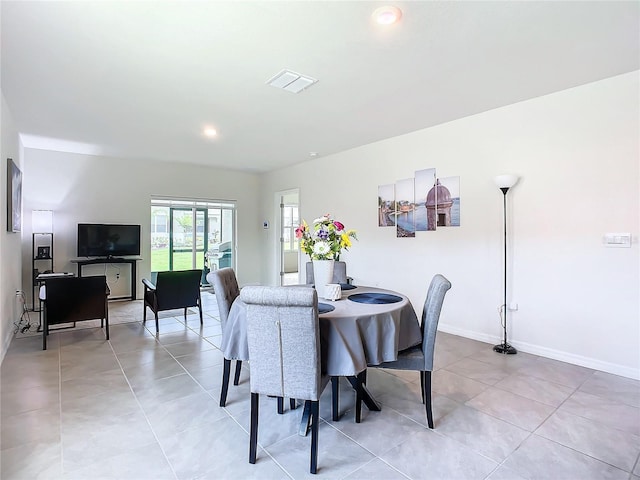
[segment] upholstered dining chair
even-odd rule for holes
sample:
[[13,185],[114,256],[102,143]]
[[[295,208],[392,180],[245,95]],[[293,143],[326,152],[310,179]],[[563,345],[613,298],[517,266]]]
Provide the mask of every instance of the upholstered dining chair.
[[[231,307],[234,301],[239,296],[240,291],[234,270],[230,267],[226,267],[221,269],[212,271],[207,275],[207,279],[213,287],[218,307],[220,321],[223,335]],[[223,371],[222,386],[220,398],[220,406],[225,408],[230,377],[231,365],[231,359],[224,358],[223,367]],[[238,385],[242,364],[242,360],[236,360],[234,380],[234,385]]]
[[[332,283],[337,283],[346,284],[351,282],[351,278],[347,276],[346,271],[346,263],[343,261],[334,261],[334,269]],[[306,284],[311,285],[315,283],[314,277],[313,266],[313,262],[306,262]]]
[[249,460],[252,464],[256,462],[258,427],[259,395],[263,395],[304,400],[310,411],[311,437],[310,472],[316,474],[317,468],[319,410],[319,398],[328,382],[328,377],[321,374],[321,353],[319,327],[317,294],[315,289],[301,286],[276,287],[258,286],[246,286],[241,291],[240,298],[247,306],[247,333],[251,372],[250,380],[251,392],[250,450]]
[[436,274],[430,283],[422,314],[421,328],[422,338],[422,344],[399,352],[397,360],[380,364],[376,368],[383,368],[401,370],[414,370],[420,372],[422,396],[422,401],[425,405],[427,420],[429,428],[434,429],[431,395],[431,374],[433,367],[435,344],[438,323],[445,295],[451,287],[451,283],[442,275]]
[[106,276],[90,276],[88,277],[75,277],[53,278],[47,279],[44,283],[45,293],[40,296],[44,297],[43,334],[43,350],[47,350],[47,337],[49,333],[49,326],[51,325],[98,319],[101,319],[101,328],[106,325],[106,340],[109,340],[108,297],[109,291],[106,280]]
[[187,270],[183,271],[164,271],[158,272],[155,285],[147,279],[142,280],[144,287],[144,306],[143,323],[146,323],[147,307],[151,309],[155,316],[156,332],[159,332],[158,312],[163,311],[184,308],[185,323],[187,316],[187,309],[190,307],[198,307],[200,319],[200,323],[203,324],[203,319],[200,288],[200,283],[202,274],[202,270]]

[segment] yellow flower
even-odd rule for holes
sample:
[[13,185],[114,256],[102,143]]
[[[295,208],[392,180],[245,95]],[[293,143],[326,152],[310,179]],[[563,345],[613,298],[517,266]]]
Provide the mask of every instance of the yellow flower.
[[348,234],[345,233],[341,235],[341,242],[340,244],[341,248],[347,248],[351,246],[352,245],[349,237]]

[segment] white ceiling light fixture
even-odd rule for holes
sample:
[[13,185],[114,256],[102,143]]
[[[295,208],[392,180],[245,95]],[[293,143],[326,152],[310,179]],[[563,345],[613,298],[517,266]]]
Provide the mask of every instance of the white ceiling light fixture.
[[381,25],[390,25],[398,22],[402,16],[402,11],[398,7],[392,6],[383,6],[378,8],[374,11],[372,16],[375,22]]
[[217,131],[215,128],[211,127],[205,127],[203,132],[206,137],[211,138],[217,136]]
[[299,93],[315,83],[319,81],[318,80],[308,76],[299,74],[295,72],[284,69],[265,83],[275,87],[294,93]]

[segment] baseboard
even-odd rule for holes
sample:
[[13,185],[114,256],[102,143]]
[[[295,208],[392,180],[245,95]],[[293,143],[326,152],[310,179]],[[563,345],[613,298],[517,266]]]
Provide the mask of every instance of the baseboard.
[[[524,342],[512,341],[508,342],[520,351],[589,368],[633,379],[640,380],[640,370],[625,366],[602,361],[597,359],[574,354]],[[445,324],[439,324],[438,330],[444,332],[492,344],[499,344],[503,339],[497,335],[489,335],[478,332],[471,331]]]
[[[11,342],[14,337],[13,330],[12,328],[6,328],[8,333],[2,341],[2,349],[0,353],[0,364],[1,364],[10,346]],[[10,326],[13,327],[12,323]]]

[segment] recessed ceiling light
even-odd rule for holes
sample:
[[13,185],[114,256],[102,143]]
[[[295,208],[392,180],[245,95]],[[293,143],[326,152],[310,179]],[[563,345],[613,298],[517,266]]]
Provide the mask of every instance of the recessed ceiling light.
[[383,25],[389,25],[395,23],[399,21],[402,15],[402,11],[398,7],[392,6],[384,6],[376,9],[372,15],[376,23]]
[[318,152],[309,152],[309,156],[312,158],[314,158],[318,156]]
[[215,128],[211,127],[205,127],[204,131],[204,135],[210,138],[215,137],[217,134],[217,132]]

